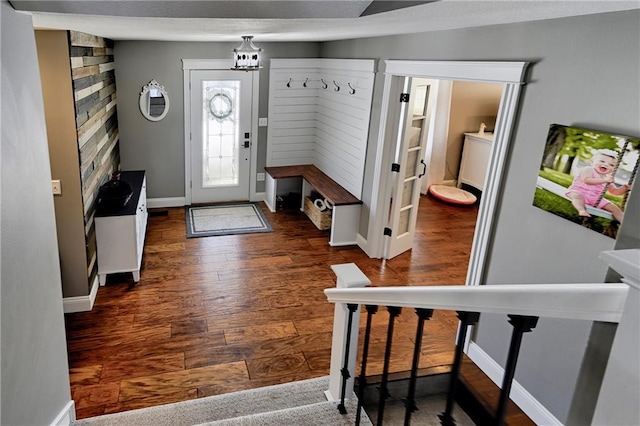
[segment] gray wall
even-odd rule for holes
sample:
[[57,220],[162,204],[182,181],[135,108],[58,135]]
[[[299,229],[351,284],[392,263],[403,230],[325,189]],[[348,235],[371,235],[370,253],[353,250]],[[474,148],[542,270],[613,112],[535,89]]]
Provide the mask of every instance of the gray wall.
[[1,399],[2,409],[0,423],[4,425],[50,425],[71,400],[65,339],[60,272],[56,235],[56,230],[41,85],[39,76],[35,41],[31,18],[16,12],[3,0],[0,4],[1,26],[1,94],[1,115],[2,119],[1,164],[2,199],[1,208],[1,267],[2,273],[1,294]]
[[[555,123],[580,126],[636,136],[640,135],[640,36],[640,10],[622,12],[526,23],[388,37],[325,43],[321,50],[322,57],[433,60],[481,60],[528,61],[532,63],[522,96],[519,117],[516,122],[497,214],[497,222],[485,277],[486,284],[603,282],[607,266],[598,260],[599,251],[613,249],[614,240],[569,222],[532,206],[535,183],[549,125]],[[588,322],[543,320],[535,331],[526,336],[516,378],[528,391],[562,422],[566,418],[590,327]],[[481,319],[475,341],[494,359],[504,365],[511,330],[504,316],[486,316]],[[627,208],[628,212],[620,239],[638,242],[639,202],[637,183]],[[382,80],[378,75],[370,130],[378,127]],[[373,171],[368,168],[365,177],[365,205],[371,200],[370,188]],[[375,149],[376,140],[371,139],[370,153]]]
[[[147,190],[149,198],[185,197],[185,189],[183,81],[182,59],[230,59],[232,50],[240,45],[240,39],[238,43],[166,42],[116,41],[114,48],[118,101],[118,120],[120,135],[121,170],[134,170],[143,169],[147,171]],[[297,58],[318,57],[319,43],[262,43],[256,41],[256,45],[264,49],[265,67],[260,73],[259,117],[268,117],[269,69],[269,58]],[[140,114],[138,103],[140,90],[153,78],[167,89],[170,100],[170,109],[166,117],[160,122],[149,122]],[[258,158],[255,170],[262,172],[266,164],[267,129],[261,126],[258,137]],[[260,192],[264,191],[264,182],[258,182],[256,190]]]

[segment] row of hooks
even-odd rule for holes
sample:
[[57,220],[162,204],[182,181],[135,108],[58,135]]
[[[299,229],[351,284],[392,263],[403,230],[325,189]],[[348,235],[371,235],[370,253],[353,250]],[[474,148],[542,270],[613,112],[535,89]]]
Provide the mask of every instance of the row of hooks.
[[[351,94],[352,95],[356,93],[356,89],[350,84],[352,83],[347,82],[347,86],[349,87],[349,94]],[[340,84],[334,80],[332,82],[334,86],[334,91],[339,92],[341,88]],[[328,88],[328,84],[324,79],[320,79],[321,84],[323,89],[327,89]],[[309,79],[310,78],[306,78],[302,85],[304,88],[308,87]],[[291,82],[292,84],[293,79],[289,77],[289,81],[286,84],[287,87],[290,88],[292,87]]]

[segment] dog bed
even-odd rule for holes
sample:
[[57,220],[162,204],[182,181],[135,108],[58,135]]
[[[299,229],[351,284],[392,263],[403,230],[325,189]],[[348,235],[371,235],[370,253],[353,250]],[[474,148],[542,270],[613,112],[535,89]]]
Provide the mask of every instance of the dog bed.
[[469,205],[474,204],[477,200],[476,196],[469,192],[455,187],[444,185],[431,185],[429,188],[429,193],[434,197],[442,201],[453,204],[460,205]]

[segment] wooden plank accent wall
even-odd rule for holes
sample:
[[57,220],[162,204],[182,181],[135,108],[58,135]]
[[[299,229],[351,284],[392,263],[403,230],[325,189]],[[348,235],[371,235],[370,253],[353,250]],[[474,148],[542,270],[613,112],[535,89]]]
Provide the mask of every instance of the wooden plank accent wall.
[[87,251],[87,263],[88,285],[91,286],[97,273],[94,217],[99,187],[109,179],[112,172],[119,170],[120,163],[118,126],[117,122],[115,68],[113,53],[113,41],[96,36],[79,32],[69,31],[69,49],[74,97],[78,148],[80,155],[80,165]]
[[267,166],[313,164],[358,198],[361,198],[375,70],[375,60],[305,59],[271,59],[270,69],[269,122],[267,157]]

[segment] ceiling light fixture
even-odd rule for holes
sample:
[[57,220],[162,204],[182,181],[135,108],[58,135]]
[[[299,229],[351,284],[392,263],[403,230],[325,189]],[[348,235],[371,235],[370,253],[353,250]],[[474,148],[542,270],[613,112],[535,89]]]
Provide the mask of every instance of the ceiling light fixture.
[[262,49],[255,46],[252,41],[253,36],[242,36],[243,42],[237,49],[233,49],[234,54],[234,66],[230,69],[241,71],[255,71],[261,69],[261,58],[260,53]]

